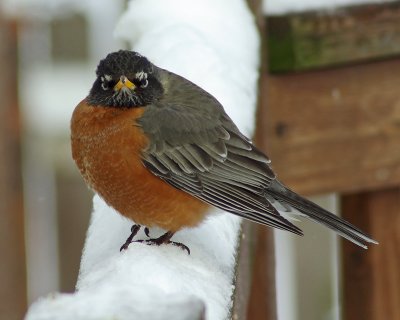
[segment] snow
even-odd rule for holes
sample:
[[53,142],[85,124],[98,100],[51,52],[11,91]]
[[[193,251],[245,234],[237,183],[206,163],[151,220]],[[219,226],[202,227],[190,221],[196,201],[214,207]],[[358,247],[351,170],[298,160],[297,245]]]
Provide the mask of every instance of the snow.
[[[99,197],[94,197],[94,209],[83,256],[77,288],[78,292],[74,294],[59,294],[40,300],[31,307],[27,319],[94,319],[113,316],[118,319],[197,319],[193,316],[203,312],[205,301],[209,319],[224,319],[229,311],[235,253],[239,224],[239,219],[223,215],[210,217],[208,221],[196,229],[180,231],[173,240],[184,242],[191,250],[191,256],[181,249],[173,246],[153,247],[137,243],[132,244],[127,251],[120,253],[119,248],[126,238],[132,223],[107,206]],[[161,230],[152,229],[150,234],[156,236],[161,234]],[[145,239],[142,231],[137,237]]]
[[[30,307],[26,320],[65,319],[201,319],[204,312],[208,320],[227,319],[231,310],[236,256],[240,229],[240,218],[215,210],[210,215],[199,227],[180,231],[172,239],[185,244],[191,249],[191,255],[177,247],[169,245],[155,247],[137,243],[131,244],[128,250],[120,253],[119,249],[129,234],[132,223],[107,206],[99,197],[95,195],[93,212],[82,258],[77,290],[74,294],[54,294],[39,300]],[[250,136],[254,130],[257,82],[259,62],[259,39],[253,19],[244,0],[200,0],[188,2],[184,0],[139,0],[131,2],[116,28],[116,36],[130,43],[133,49],[146,56],[157,65],[182,75],[210,92],[224,105],[227,112],[243,132]],[[150,229],[151,236],[161,235],[162,230]],[[142,231],[136,237],[142,240],[146,238]]]

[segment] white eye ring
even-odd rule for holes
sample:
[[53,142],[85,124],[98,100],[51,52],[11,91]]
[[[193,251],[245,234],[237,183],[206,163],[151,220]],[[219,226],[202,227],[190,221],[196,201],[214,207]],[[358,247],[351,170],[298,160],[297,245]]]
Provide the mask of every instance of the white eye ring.
[[102,82],[101,86],[103,90],[108,90],[109,88],[105,82]]
[[110,82],[112,80],[112,76],[110,75],[105,74],[105,75],[100,78],[102,83],[101,82],[101,86],[103,90],[107,90],[109,89],[108,82]]
[[139,86],[142,88],[146,88],[148,86],[148,82],[147,78],[148,76],[146,72],[142,71],[141,72],[137,72],[135,75],[135,78],[141,82],[145,82]]

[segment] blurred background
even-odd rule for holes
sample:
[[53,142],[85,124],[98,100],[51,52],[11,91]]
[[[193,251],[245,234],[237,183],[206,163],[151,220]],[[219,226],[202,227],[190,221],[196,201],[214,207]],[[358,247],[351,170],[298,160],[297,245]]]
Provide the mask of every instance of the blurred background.
[[[399,232],[400,220],[400,95],[397,90],[400,86],[400,2],[366,1],[339,1],[326,4],[322,1],[287,1],[269,0],[264,5],[259,1],[249,1],[256,9],[264,40],[261,100],[257,138],[260,145],[267,149],[280,178],[296,190],[307,195],[331,211],[340,212],[381,241],[379,254],[374,248],[367,253],[346,243],[343,248],[332,233],[307,223],[300,224],[307,236],[301,239],[281,232],[275,234],[275,252],[278,310],[279,320],[362,319],[400,319]],[[77,277],[81,253],[90,216],[92,195],[81,179],[70,155],[69,122],[73,109],[87,94],[95,78],[94,73],[98,61],[111,51],[129,46],[113,38],[113,29],[126,4],[126,0],[3,0],[0,4],[0,94],[2,101],[0,108],[0,245],[2,262],[0,266],[0,319],[22,319],[28,305],[39,297],[55,291],[73,292]],[[364,309],[363,314],[340,310],[347,302],[348,310]],[[343,288],[341,278],[351,285]],[[385,292],[385,298],[376,298]]]
[[[0,220],[2,259],[9,261],[0,268],[1,277],[8,293],[17,292],[15,298],[5,297],[0,300],[0,319],[21,319],[26,307],[20,297],[24,290],[25,260],[26,262],[26,297],[29,304],[41,296],[55,291],[72,292],[76,284],[81,253],[90,216],[92,195],[83,182],[71,158],[69,135],[69,122],[73,109],[87,94],[95,78],[94,72],[99,60],[114,49],[127,48],[126,44],[116,41],[112,34],[117,20],[126,4],[124,0],[103,1],[39,0],[1,1],[0,10],[0,68],[1,72],[0,91],[3,101],[1,108],[1,150],[0,170],[1,190],[1,216]],[[14,248],[25,243],[26,259],[21,247]]]

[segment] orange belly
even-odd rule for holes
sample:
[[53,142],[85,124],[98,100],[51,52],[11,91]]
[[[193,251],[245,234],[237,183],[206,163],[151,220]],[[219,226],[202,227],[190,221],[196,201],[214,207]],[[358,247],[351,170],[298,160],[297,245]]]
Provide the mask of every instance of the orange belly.
[[151,173],[142,163],[140,157],[141,150],[147,146],[148,140],[139,127],[135,125],[135,121],[143,114],[145,108],[120,109],[88,106],[84,100],[75,108],[71,122],[71,133],[72,155],[79,169],[87,184],[94,190],[111,206],[123,215],[142,225],[149,226],[158,226],[166,230],[174,232],[184,227],[194,226],[203,220],[208,209],[208,205],[186,193],[171,186]]

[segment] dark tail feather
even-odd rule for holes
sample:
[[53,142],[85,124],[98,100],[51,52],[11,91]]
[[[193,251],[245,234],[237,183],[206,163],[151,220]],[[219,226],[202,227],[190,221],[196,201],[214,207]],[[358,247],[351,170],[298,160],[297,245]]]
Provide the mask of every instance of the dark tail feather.
[[267,191],[269,195],[278,200],[288,204],[294,208],[295,208],[312,220],[322,224],[331,229],[350,241],[366,249],[368,243],[378,244],[379,243],[353,225],[337,216],[306,199],[300,196],[283,185],[278,181],[276,180],[272,182]]

